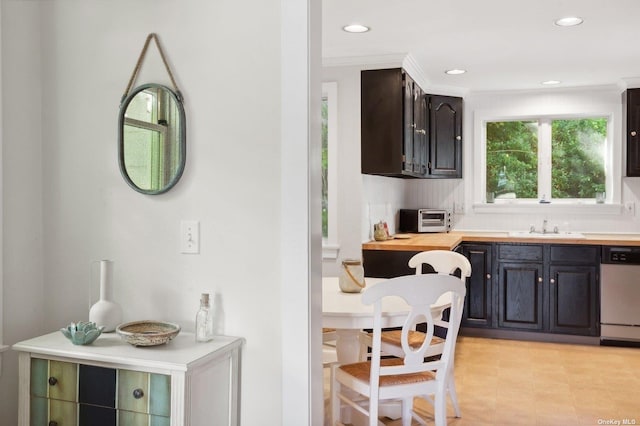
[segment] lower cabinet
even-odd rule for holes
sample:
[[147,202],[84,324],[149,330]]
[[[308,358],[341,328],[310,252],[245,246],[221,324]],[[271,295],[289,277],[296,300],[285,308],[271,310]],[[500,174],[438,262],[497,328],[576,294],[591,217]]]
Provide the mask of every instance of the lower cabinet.
[[492,327],[493,318],[492,313],[492,244],[464,244],[457,250],[469,259],[472,269],[472,275],[466,281],[467,292],[463,311],[462,326],[479,327]]
[[496,247],[497,275],[495,285],[497,291],[496,304],[494,312],[498,319],[496,328],[577,335],[599,336],[599,305],[598,292],[600,252],[600,246],[548,244],[519,244],[497,243]]
[[497,266],[498,270],[497,283],[497,301],[496,312],[498,319],[498,327],[502,328],[541,331],[544,327],[543,317],[544,313],[544,245],[514,244],[497,244]]
[[181,426],[207,424],[224,425],[239,425],[239,371],[240,349],[244,339],[219,336],[211,342],[196,344],[194,334],[182,333],[162,348],[135,348],[123,342],[115,335],[102,335],[93,346],[74,346],[58,332],[14,344],[14,349],[20,351],[19,426]]
[[599,277],[600,247],[594,246],[562,246],[554,245],[550,247],[549,286],[549,331],[556,333],[596,336],[600,335],[599,306]]
[[[461,244],[456,250],[468,258],[472,267],[471,277],[467,278],[467,290],[461,326],[466,327],[592,336],[599,336],[599,280],[600,246],[560,244],[495,243],[474,242]],[[363,263],[366,277],[388,278],[415,273],[407,262],[417,251],[363,250]]]

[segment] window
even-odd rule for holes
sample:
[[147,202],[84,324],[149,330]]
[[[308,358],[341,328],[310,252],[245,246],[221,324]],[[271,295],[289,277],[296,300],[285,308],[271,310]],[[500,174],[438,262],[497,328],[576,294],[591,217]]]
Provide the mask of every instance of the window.
[[337,209],[337,132],[338,128],[337,119],[338,114],[337,107],[337,82],[322,83],[322,202],[322,224],[323,246],[323,258],[336,259],[338,254]]
[[604,117],[582,117],[578,118],[544,118],[527,120],[485,121],[486,140],[486,184],[487,200],[511,199],[515,200],[534,199],[542,201],[560,200],[569,201],[595,200],[597,193],[605,192],[607,177],[605,172],[608,119]]

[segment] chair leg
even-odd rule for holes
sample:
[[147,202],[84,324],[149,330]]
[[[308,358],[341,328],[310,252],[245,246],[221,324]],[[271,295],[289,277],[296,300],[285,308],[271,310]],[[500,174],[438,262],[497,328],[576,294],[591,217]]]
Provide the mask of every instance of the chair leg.
[[413,396],[408,398],[404,398],[402,402],[402,426],[411,426],[412,422],[413,414],[412,416],[413,408]]
[[337,364],[331,365],[330,386],[330,396],[331,426],[336,426],[341,420],[341,408],[340,399],[338,395],[340,391],[340,385],[335,379]]
[[447,392],[445,388],[437,392],[434,396],[434,414],[435,426],[446,426],[446,404]]
[[455,415],[455,417],[459,418],[462,417],[457,398],[457,393],[455,385],[455,379],[453,374],[450,374],[447,393],[448,393],[452,403],[454,409]]

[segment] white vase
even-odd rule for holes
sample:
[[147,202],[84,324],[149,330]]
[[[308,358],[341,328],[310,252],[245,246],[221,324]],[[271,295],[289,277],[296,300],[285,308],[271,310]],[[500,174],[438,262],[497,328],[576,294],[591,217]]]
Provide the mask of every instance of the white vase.
[[95,322],[97,326],[104,326],[103,332],[113,332],[122,320],[122,310],[120,306],[113,301],[111,281],[111,276],[112,262],[108,260],[100,260],[100,299],[90,308],[89,317],[89,321]]

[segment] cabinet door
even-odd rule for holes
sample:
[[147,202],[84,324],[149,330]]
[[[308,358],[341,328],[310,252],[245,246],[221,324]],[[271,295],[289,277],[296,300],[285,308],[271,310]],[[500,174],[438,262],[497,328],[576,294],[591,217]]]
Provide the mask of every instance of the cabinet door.
[[626,93],[626,99],[624,99],[626,106],[626,136],[627,158],[627,176],[634,177],[640,176],[640,89],[629,89]]
[[58,400],[36,397],[30,399],[30,426],[77,426],[77,406],[76,402]]
[[429,147],[429,167],[431,176],[437,177],[462,178],[462,98],[431,95],[429,99]]
[[510,328],[530,330],[541,330],[543,326],[543,265],[539,263],[519,263],[499,262],[498,309],[498,326],[504,328]]
[[[408,266],[409,259],[419,252],[415,251],[402,251],[380,250],[363,250],[363,264],[365,277],[387,278],[391,278],[403,275],[408,275],[415,274],[415,270]],[[427,264],[423,269],[423,273],[431,272]]]
[[428,102],[425,93],[415,84],[414,91],[414,125],[413,148],[414,152],[413,157],[414,164],[413,171],[418,176],[425,176],[428,172],[427,162],[428,158],[427,127]]
[[599,332],[598,315],[599,308],[597,282],[597,270],[595,266],[550,266],[550,332],[597,336]]
[[462,248],[462,254],[468,258],[472,267],[472,274],[466,281],[467,290],[462,321],[462,326],[485,327],[492,327],[492,303],[491,292],[492,275],[491,271],[492,265],[492,248],[490,244],[465,244]]
[[405,72],[403,75],[404,82],[403,109],[403,170],[410,173],[414,173],[414,139],[416,127],[414,112],[415,108],[415,99],[417,90],[413,81]]
[[407,173],[403,170],[404,130],[404,102],[403,71],[399,69],[367,70],[361,72],[361,172],[365,174],[371,174],[393,176],[401,176]]

